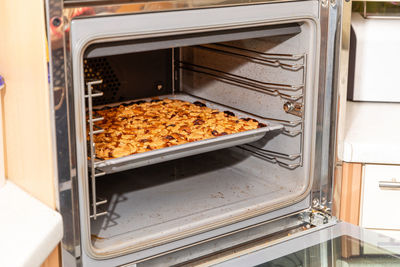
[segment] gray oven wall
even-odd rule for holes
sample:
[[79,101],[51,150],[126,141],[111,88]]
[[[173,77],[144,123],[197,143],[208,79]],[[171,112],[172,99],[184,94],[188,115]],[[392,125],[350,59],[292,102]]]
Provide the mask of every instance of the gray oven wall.
[[[106,39],[117,40],[131,37],[135,34],[140,35],[167,33],[173,34],[176,29],[191,31],[206,29],[211,29],[216,26],[242,26],[246,24],[261,23],[276,23],[307,20],[314,21],[319,35],[319,3],[315,1],[296,2],[249,6],[234,7],[205,10],[195,10],[159,13],[134,15],[130,16],[102,17],[90,19],[78,19],[71,22],[71,37],[74,77],[74,88],[83,88],[83,81],[81,76],[82,56],[86,47],[97,40],[102,42]],[[107,266],[121,264],[138,260],[155,255],[161,252],[185,245],[197,242],[208,237],[223,234],[239,228],[304,209],[310,206],[310,197],[284,209],[279,210],[239,223],[176,242],[164,246],[146,250],[116,258],[98,261],[91,258],[88,254],[89,242],[87,229],[84,225],[88,224],[88,218],[84,216],[88,214],[88,207],[83,201],[85,185],[80,177],[86,177],[86,168],[85,152],[82,145],[77,150],[77,172],[80,200],[80,222],[82,226],[80,237],[82,248],[82,260],[85,266]],[[75,91],[74,99],[76,107],[76,120],[80,120],[85,111],[81,102],[83,90]],[[84,133],[84,125],[77,124],[76,133]],[[85,144],[85,138],[81,135],[75,140],[78,144]],[[317,181],[313,184],[316,191],[320,190],[321,181]],[[325,96],[324,86],[321,87],[319,95]],[[319,54],[319,47],[315,47],[315,54]],[[327,150],[320,147],[315,150]],[[324,153],[316,151],[315,155]],[[325,66],[320,70],[325,71]],[[182,21],[186,22],[182,26]]]

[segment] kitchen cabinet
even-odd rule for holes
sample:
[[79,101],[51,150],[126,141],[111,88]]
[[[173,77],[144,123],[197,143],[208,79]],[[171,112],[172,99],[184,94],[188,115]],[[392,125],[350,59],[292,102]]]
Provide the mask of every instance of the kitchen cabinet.
[[[386,92],[395,87],[395,83],[388,75],[392,67],[385,63],[386,57],[381,59],[377,58],[375,65],[381,63],[383,73],[374,72],[369,76],[365,68],[359,68],[353,73],[349,71],[349,82],[356,79],[364,83],[360,85],[355,83],[353,89],[350,83],[349,89],[350,95],[356,91],[360,94],[361,88],[366,93],[376,93],[368,101],[382,101],[380,102],[346,102],[346,122],[343,128],[343,139],[339,139],[338,151],[339,157],[342,161],[340,173],[342,177],[337,183],[344,188],[340,200],[340,218],[369,229],[374,229],[393,237],[398,237],[398,231],[400,225],[395,203],[399,202],[400,192],[396,189],[399,178],[400,164],[400,142],[398,136],[399,126],[396,122],[400,113],[400,106],[395,97]],[[353,47],[350,58],[350,65],[358,60],[363,60],[363,48],[367,46],[376,48],[377,41],[384,45],[389,41],[393,42],[389,27],[385,27],[382,23],[388,23],[392,27],[398,23],[398,16],[400,8],[397,4],[386,1],[353,1],[353,19],[356,18],[355,29],[356,37],[352,43],[359,45]],[[385,30],[383,36],[379,37],[370,29],[376,30],[380,28]],[[388,44],[386,53],[396,53]],[[360,22],[359,12],[366,19]],[[367,87],[376,82],[377,86]],[[390,68],[386,73],[384,68]],[[371,53],[365,54],[368,58]],[[383,20],[382,17],[390,18]]]
[[[337,211],[336,216],[342,220],[351,223],[355,225],[359,225],[360,205],[361,186],[362,180],[362,164],[358,163],[349,163],[343,162],[342,169],[341,179],[340,202],[336,204],[341,208]],[[336,177],[339,179],[340,175]]]
[[[396,253],[400,253],[400,221],[399,214],[396,210],[400,199],[400,192],[397,187],[400,175],[400,165],[367,164],[355,163],[343,163],[343,180],[345,184],[343,189],[341,201],[343,205],[339,217],[340,219],[373,231],[380,234],[377,237],[377,244],[383,248],[387,249]],[[376,254],[376,251],[367,247],[364,251],[365,254]]]
[[367,228],[382,229],[400,230],[400,213],[396,211],[400,202],[400,165],[380,165],[366,164],[363,168],[363,181],[361,201],[360,225]]
[[400,105],[396,103],[375,103],[347,102],[346,131],[344,141],[341,148],[343,149],[342,182],[341,212],[339,218],[345,221],[370,229],[378,230],[382,233],[395,238],[399,236],[400,222],[399,213],[395,211],[400,200],[400,192],[398,186],[400,179],[400,142],[398,138],[399,125],[394,122],[400,113]]

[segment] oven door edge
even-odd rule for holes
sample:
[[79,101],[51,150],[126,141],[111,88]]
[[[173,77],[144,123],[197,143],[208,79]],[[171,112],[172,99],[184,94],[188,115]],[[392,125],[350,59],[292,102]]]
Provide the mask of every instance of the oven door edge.
[[63,220],[63,230],[64,234],[61,243],[61,254],[63,266],[81,266],[81,246],[79,217],[78,186],[76,174],[75,141],[73,137],[75,134],[73,116],[70,116],[70,110],[74,109],[72,101],[73,97],[70,83],[71,79],[65,76],[70,74],[68,62],[69,50],[66,46],[68,35],[64,36],[63,25],[63,0],[45,0],[45,20],[47,41],[48,47],[48,61],[49,95],[54,106],[50,107],[54,113],[54,141],[56,153],[57,174],[55,177],[56,193],[58,196],[56,206],[58,211],[62,214]]
[[[340,195],[340,181],[335,181],[335,172],[337,164],[337,147],[339,124],[339,112],[341,117],[344,117],[343,103],[346,99],[347,85],[348,54],[350,23],[351,16],[342,14],[351,14],[351,1],[347,0],[321,0],[320,6],[321,46],[319,84],[320,94],[318,98],[318,106],[323,108],[317,108],[321,111],[317,116],[317,123],[320,127],[317,130],[316,146],[321,148],[317,150],[314,178],[312,194],[312,208],[330,215],[336,215],[337,205]],[[334,213],[331,212],[334,207]]]

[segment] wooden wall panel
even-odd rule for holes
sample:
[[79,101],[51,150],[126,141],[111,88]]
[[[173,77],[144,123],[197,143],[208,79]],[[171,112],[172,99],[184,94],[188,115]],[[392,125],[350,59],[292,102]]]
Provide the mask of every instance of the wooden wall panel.
[[50,207],[55,208],[54,179],[54,174],[50,117],[50,104],[48,80],[44,8],[43,0],[36,1],[26,0],[0,0],[0,27],[1,31],[0,44],[0,72],[6,81],[6,86],[2,95],[4,117],[5,161],[6,177]]
[[55,267],[60,266],[60,249],[58,245],[52,252],[47,259],[41,266],[42,267]]
[[[338,166],[335,171],[334,195],[333,210],[333,215],[338,217],[340,220],[351,223],[355,225],[359,225],[360,215],[360,207],[362,184],[362,163],[349,163],[343,162],[341,167]],[[348,258],[360,255],[360,244],[356,242],[348,242],[345,238],[342,240],[341,253],[341,257]]]
[[347,163],[343,162],[342,170],[343,170],[341,183],[340,206],[339,219],[343,221],[351,223],[355,225],[359,225],[360,211],[360,207],[362,184],[362,163]]

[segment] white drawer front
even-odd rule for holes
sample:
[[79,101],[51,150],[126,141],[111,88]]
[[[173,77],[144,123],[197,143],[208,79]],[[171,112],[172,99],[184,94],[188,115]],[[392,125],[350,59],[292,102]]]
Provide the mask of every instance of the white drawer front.
[[363,189],[361,215],[361,219],[360,223],[362,227],[369,228],[392,229],[400,229],[400,166],[380,165],[365,165],[363,181]]

